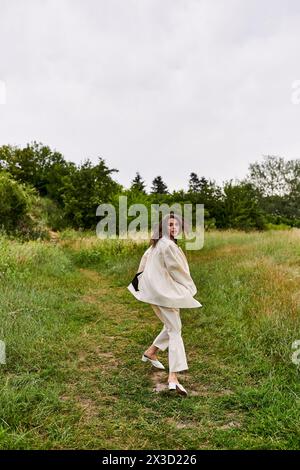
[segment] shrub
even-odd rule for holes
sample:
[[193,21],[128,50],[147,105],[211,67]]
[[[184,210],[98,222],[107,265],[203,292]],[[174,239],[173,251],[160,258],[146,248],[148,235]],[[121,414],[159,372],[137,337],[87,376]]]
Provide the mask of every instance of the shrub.
[[0,231],[8,235],[15,236],[25,239],[35,239],[43,237],[48,237],[48,230],[40,211],[39,206],[39,197],[35,189],[26,184],[15,181],[9,173],[2,171],[0,174]]

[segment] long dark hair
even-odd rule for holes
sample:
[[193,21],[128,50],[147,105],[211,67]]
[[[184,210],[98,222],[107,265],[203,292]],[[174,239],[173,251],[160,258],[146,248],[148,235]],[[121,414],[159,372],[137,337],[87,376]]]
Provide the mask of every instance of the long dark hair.
[[177,214],[170,210],[170,214],[166,214],[160,221],[154,229],[153,232],[152,236],[150,240],[150,246],[155,246],[160,238],[164,235],[169,235],[170,239],[174,241],[177,245],[178,243],[177,239],[172,236],[172,235],[168,233],[168,223],[169,219],[175,219],[178,221],[180,228],[180,232],[184,232],[185,233],[188,228],[188,225],[184,219],[183,216]]

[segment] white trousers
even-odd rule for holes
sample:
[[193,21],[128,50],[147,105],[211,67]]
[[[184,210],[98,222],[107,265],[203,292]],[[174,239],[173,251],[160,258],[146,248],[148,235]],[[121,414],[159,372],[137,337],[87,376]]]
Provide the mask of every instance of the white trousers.
[[169,348],[168,352],[169,370],[171,372],[177,372],[188,369],[185,349],[181,333],[182,325],[180,315],[180,309],[178,308],[158,306],[154,304],[150,304],[156,314],[163,323],[164,325],[162,330],[153,342],[153,345],[162,350]]

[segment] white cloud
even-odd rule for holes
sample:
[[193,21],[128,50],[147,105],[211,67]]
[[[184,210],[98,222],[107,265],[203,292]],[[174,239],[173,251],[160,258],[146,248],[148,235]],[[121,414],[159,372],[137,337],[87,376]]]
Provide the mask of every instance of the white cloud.
[[300,77],[300,67],[297,61],[300,52],[299,5],[297,1],[259,0],[109,0],[42,0],[1,0],[0,41],[1,55],[0,80],[5,81],[9,90],[9,102],[0,108],[0,145],[9,143],[22,145],[31,140],[41,141],[63,152],[66,158],[77,162],[89,155],[95,162],[98,156],[104,157],[108,165],[119,169],[117,180],[127,187],[138,170],[146,180],[149,188],[154,177],[160,173],[171,189],[186,187],[189,173],[193,171],[221,182],[232,177],[242,177],[246,174],[249,163],[268,153],[280,154],[287,158],[299,158],[298,134],[300,107],[291,104],[292,83]]

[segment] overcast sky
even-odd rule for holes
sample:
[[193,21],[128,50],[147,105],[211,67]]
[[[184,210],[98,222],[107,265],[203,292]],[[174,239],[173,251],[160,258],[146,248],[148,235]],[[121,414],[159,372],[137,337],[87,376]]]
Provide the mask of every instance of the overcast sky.
[[264,154],[280,155],[287,159],[300,158],[300,105],[292,103],[293,83],[300,78],[300,0],[0,0],[0,83],[6,87],[6,103],[0,105],[0,144],[24,145],[34,139],[62,152],[66,159],[78,163],[88,156],[96,164],[98,155],[103,157],[109,167],[118,169],[115,179],[127,188],[138,170],[146,182],[149,191],[154,176],[161,175],[170,189],[186,188],[190,172],[213,179],[219,184],[228,179],[243,178],[247,172],[249,163],[262,160]]

